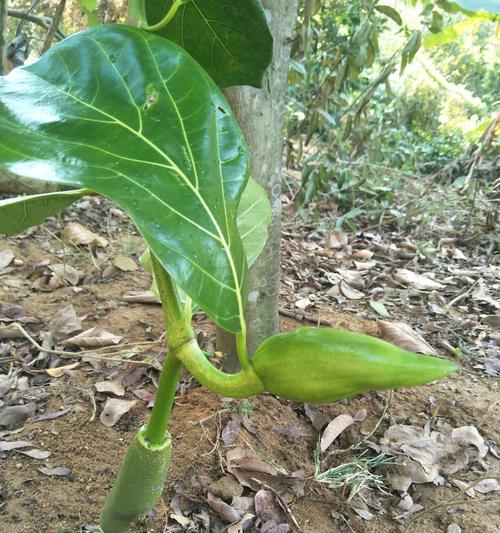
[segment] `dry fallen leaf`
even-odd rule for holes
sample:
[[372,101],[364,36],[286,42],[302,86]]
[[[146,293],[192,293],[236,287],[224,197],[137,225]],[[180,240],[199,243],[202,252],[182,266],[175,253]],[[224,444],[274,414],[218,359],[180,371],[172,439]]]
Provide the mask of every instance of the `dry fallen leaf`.
[[307,297],[299,299],[295,302],[295,306],[300,309],[304,310],[308,308],[311,304],[312,303],[308,297]]
[[94,243],[98,246],[104,248],[108,245],[108,241],[104,238],[98,235],[76,222],[69,222],[65,227],[63,233],[66,240],[73,245],[90,245]]
[[494,329],[500,329],[500,315],[488,315],[481,318],[482,322],[488,326]]
[[15,257],[14,253],[9,249],[5,249],[1,251],[0,252],[0,269],[6,268],[13,261]]
[[365,283],[363,279],[362,274],[359,270],[351,270],[340,268],[338,268],[337,271],[340,275],[344,281],[356,289],[361,290],[365,289]]
[[13,384],[11,380],[8,375],[2,374],[0,374],[0,398],[2,398],[10,389]]
[[123,337],[115,335],[98,327],[93,327],[81,333],[62,342],[63,346],[76,346],[84,348],[93,348],[104,347],[118,344],[122,339]]
[[361,422],[365,420],[367,416],[367,412],[366,409],[361,409],[357,411],[354,416],[353,419],[355,422]]
[[234,443],[238,436],[241,430],[241,425],[243,416],[241,414],[233,413],[230,418],[228,422],[221,432],[221,437],[225,445],[228,446]]
[[[380,441],[382,452],[389,455],[403,456],[404,460],[391,467],[391,486],[395,489],[405,491],[414,483],[425,483],[432,482],[436,484],[444,482],[441,472],[445,474],[452,474],[467,467],[470,463],[484,457],[488,451],[486,443],[474,426],[466,426],[454,429],[448,434],[430,430],[429,423],[423,429],[408,425],[396,424],[387,429]],[[473,454],[468,446],[473,446],[478,450]],[[458,486],[463,482],[452,480]]]
[[36,405],[33,401],[29,403],[24,405],[19,405],[7,407],[0,411],[0,426],[5,426],[11,429],[17,428],[29,418],[34,416],[36,409]]
[[140,399],[147,402],[147,408],[152,408],[154,404],[156,397],[156,393],[143,388],[141,389],[137,389],[133,391],[133,394],[137,396]]
[[212,483],[208,486],[208,492],[209,492],[225,501],[232,501],[236,497],[240,497],[243,492],[243,488],[233,477],[227,476],[223,476],[223,477]]
[[428,355],[436,355],[436,352],[422,337],[406,324],[402,322],[394,322],[380,321],[380,319],[377,323],[381,332],[381,337],[385,340],[394,344],[406,350],[414,352],[421,353]]
[[138,266],[136,262],[130,257],[120,255],[116,257],[113,261],[113,265],[122,271],[127,272],[132,272],[138,270]]
[[19,448],[33,447],[33,443],[26,441],[0,441],[0,452],[21,449]]
[[216,497],[210,492],[208,492],[207,497],[207,501],[210,507],[226,522],[232,523],[237,522],[240,518],[238,512],[220,498]]
[[56,339],[79,332],[82,328],[82,321],[78,316],[72,304],[69,304],[57,310],[48,325],[48,330],[55,335]]
[[445,288],[446,286],[427,277],[416,273],[410,270],[406,269],[398,269],[394,274],[394,276],[400,283],[414,287],[420,290],[437,290]]
[[359,300],[363,298],[364,298],[365,294],[362,292],[349,285],[349,284],[342,280],[339,285],[340,289],[340,290],[345,297],[351,300]]
[[327,247],[331,249],[340,249],[348,245],[348,236],[341,230],[335,230],[330,233],[327,238]]
[[261,489],[256,494],[254,500],[256,516],[264,523],[272,521],[277,525],[286,523],[286,517],[275,495],[270,491]]
[[227,533],[243,533],[250,530],[250,529],[253,524],[256,516],[250,513],[246,513],[238,522],[232,525],[228,528]]
[[241,485],[252,488],[252,490],[257,491],[262,487],[261,483],[264,483],[280,493],[289,492],[298,496],[303,496],[304,492],[305,474],[301,471],[296,472],[291,475],[284,474],[268,463],[267,463],[255,456],[248,450],[238,447],[227,452],[227,468],[228,472],[235,476]]
[[45,372],[50,376],[54,378],[59,378],[63,376],[66,372],[66,371],[74,369],[78,367],[80,363],[79,362],[75,362],[75,363],[70,364],[59,367],[49,368],[50,369],[45,369]]
[[374,253],[372,251],[365,249],[362,250],[357,250],[353,253],[351,257],[356,259],[369,260],[373,257]]
[[339,435],[348,427],[354,423],[354,420],[352,416],[344,414],[338,416],[328,424],[323,433],[321,439],[320,446],[321,452],[326,451]]
[[315,430],[319,432],[328,424],[329,420],[328,415],[317,410],[306,403],[304,405],[304,409],[305,413],[311,422]]
[[95,387],[98,392],[103,393],[109,393],[113,394],[117,396],[124,396],[125,390],[123,386],[120,382],[112,380],[108,380],[95,383]]
[[119,420],[122,416],[128,412],[136,405],[137,401],[135,400],[130,401],[113,398],[108,398],[105,405],[100,417],[101,422],[106,426],[111,427],[115,425]]
[[51,452],[35,448],[33,448],[28,450],[20,449],[16,449],[16,452],[30,457],[39,460],[43,460],[48,458],[51,454]]
[[71,285],[76,286],[84,275],[83,273],[70,265],[66,264],[56,264],[50,266],[50,270],[62,279],[66,281]]
[[488,479],[484,479],[474,486],[474,490],[482,494],[486,494],[493,491],[500,491],[500,486],[496,478],[489,478]]
[[54,468],[42,467],[37,469],[40,472],[45,475],[50,476],[68,477],[72,475],[72,471],[70,468],[66,467],[56,467]]
[[68,408],[62,408],[57,411],[53,412],[49,412],[38,416],[33,419],[33,422],[36,422],[50,420],[57,418],[66,414],[70,411],[71,411],[71,407],[66,407]]

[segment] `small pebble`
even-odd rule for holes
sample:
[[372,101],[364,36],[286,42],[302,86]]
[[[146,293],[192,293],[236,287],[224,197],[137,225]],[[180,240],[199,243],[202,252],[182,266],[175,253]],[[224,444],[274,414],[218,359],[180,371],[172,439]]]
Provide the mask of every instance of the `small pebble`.
[[462,530],[458,524],[452,523],[454,524],[450,524],[447,528],[447,533],[461,533]]

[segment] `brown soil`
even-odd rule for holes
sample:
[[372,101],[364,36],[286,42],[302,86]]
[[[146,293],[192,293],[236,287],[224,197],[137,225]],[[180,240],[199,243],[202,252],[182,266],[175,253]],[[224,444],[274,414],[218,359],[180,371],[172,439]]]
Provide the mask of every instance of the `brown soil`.
[[[24,429],[9,439],[30,441],[53,454],[46,460],[40,461],[12,452],[0,459],[0,533],[76,532],[96,523],[105,497],[112,484],[125,449],[137,429],[147,419],[148,411],[142,400],[111,429],[102,425],[98,418],[104,397],[92,393],[93,383],[103,378],[86,364],[47,385],[48,399],[42,410],[49,413],[64,406],[73,408],[68,414],[53,420],[26,423]],[[8,246],[25,264],[0,279],[0,302],[5,305],[20,304],[47,324],[55,311],[70,301],[80,315],[88,315],[84,326],[98,325],[124,337],[130,342],[157,338],[163,329],[160,307],[125,303],[119,299],[130,289],[148,289],[148,276],[141,272],[120,274],[112,281],[82,285],[80,293],[66,286],[47,293],[30,291],[30,264],[49,257],[55,262],[56,241],[39,232],[26,239],[0,239],[0,250]],[[370,532],[396,532],[405,529],[386,515],[376,514],[372,521],[361,520],[347,505],[342,490],[330,490],[313,483],[314,455],[318,433],[291,441],[271,429],[274,424],[290,424],[311,430],[311,425],[301,406],[287,403],[269,395],[261,395],[251,400],[258,406],[251,418],[256,436],[243,428],[235,445],[250,447],[260,456],[290,473],[302,469],[307,475],[305,497],[290,501],[291,510],[302,531],[311,533],[343,531]],[[203,491],[192,488],[192,478],[200,474],[217,480],[222,474],[226,448],[216,437],[231,415],[221,398],[200,387],[189,387],[177,398],[170,430],[174,440],[173,461],[163,497],[154,516],[140,531],[162,532],[167,522],[171,498],[181,490],[190,495],[190,509],[207,508]],[[459,374],[433,385],[394,392],[389,411],[391,420],[423,426],[429,414],[443,418],[454,427],[473,424],[487,440],[498,440],[499,421],[497,388],[494,381],[465,368]],[[427,509],[436,504],[444,504],[412,524],[411,530],[431,533],[446,531],[448,524],[457,523],[465,533],[500,531],[499,499],[481,498],[446,507],[446,501],[457,494],[457,489],[447,483],[443,486],[413,485],[412,497]],[[345,431],[339,439],[338,448],[344,448],[358,441],[376,425],[388,395],[370,394],[318,408],[332,418],[341,413],[353,414],[366,408],[368,415],[362,423]],[[325,311],[324,315],[335,326],[377,335],[376,324],[353,315]],[[36,470],[41,466],[64,466],[72,469],[71,477],[50,477]],[[71,256],[71,264],[84,270],[92,268],[87,252]],[[214,330],[205,319],[196,324],[209,338]],[[486,462],[493,478],[499,462],[489,454]],[[286,330],[296,326],[294,319],[283,318],[282,329]],[[388,426],[389,420],[384,420],[373,438],[379,437]],[[90,422],[94,409],[92,399],[97,400],[97,417]],[[428,401],[430,394],[437,399],[438,411]],[[222,531],[214,514],[213,531]],[[339,456],[339,462],[352,459],[352,455]],[[137,399],[128,390],[126,399]],[[343,516],[334,520],[332,510]]]

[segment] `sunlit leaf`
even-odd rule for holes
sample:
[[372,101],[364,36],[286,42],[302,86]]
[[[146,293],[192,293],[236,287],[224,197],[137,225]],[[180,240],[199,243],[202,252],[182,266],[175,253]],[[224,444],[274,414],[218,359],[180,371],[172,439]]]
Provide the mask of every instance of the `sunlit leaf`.
[[253,264],[262,251],[268,236],[268,228],[271,216],[271,206],[265,190],[258,184],[250,178],[243,194],[238,208],[237,221],[237,225],[244,247],[249,268]]
[[466,31],[474,29],[478,22],[477,20],[471,18],[457,23],[451,26],[446,27],[437,33],[427,35],[423,41],[423,46],[426,48],[431,48],[435,46],[440,46],[452,42],[462,36]]
[[390,18],[399,25],[402,25],[403,23],[402,19],[398,11],[392,7],[387,5],[377,5],[376,4],[375,9]]
[[55,46],[36,63],[15,70],[0,80],[0,164],[13,173],[70,187],[86,188],[110,198],[128,213],[152,250],[179,286],[220,326],[234,332],[240,331],[245,297],[246,259],[236,224],[236,210],[248,176],[247,148],[240,130],[223,95],[203,69],[180,47],[162,38],[130,26],[104,25],[71,36]]

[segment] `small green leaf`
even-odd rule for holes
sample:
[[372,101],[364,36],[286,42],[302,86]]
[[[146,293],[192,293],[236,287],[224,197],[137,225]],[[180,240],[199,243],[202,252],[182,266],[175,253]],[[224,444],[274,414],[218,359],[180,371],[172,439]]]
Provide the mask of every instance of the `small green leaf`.
[[[240,85],[249,85],[261,88],[263,75],[272,59],[273,41],[267,22],[266,16],[260,0],[192,0],[180,6],[174,17],[158,34],[180,45],[192,55],[207,71],[220,87]],[[147,21],[151,25],[159,23],[172,6],[174,0],[145,0]]]
[[443,28],[443,17],[440,12],[434,11],[432,13],[432,19],[431,23],[430,28],[429,28],[432,33],[439,33]]
[[391,316],[390,315],[385,306],[382,302],[370,300],[369,303],[370,306],[379,316],[387,318]]
[[400,75],[402,74],[406,66],[412,61],[414,57],[421,45],[422,41],[422,36],[421,32],[417,30],[418,31],[413,32],[404,47],[402,51],[401,58],[401,62]]
[[9,235],[15,235],[33,226],[41,224],[45,218],[53,215],[90,192],[90,191],[83,189],[71,191],[64,191],[13,198],[0,201],[0,232]]
[[393,7],[386,5],[377,5],[376,4],[375,9],[390,18],[399,25],[401,26],[403,23],[402,19],[398,11],[393,8]]

